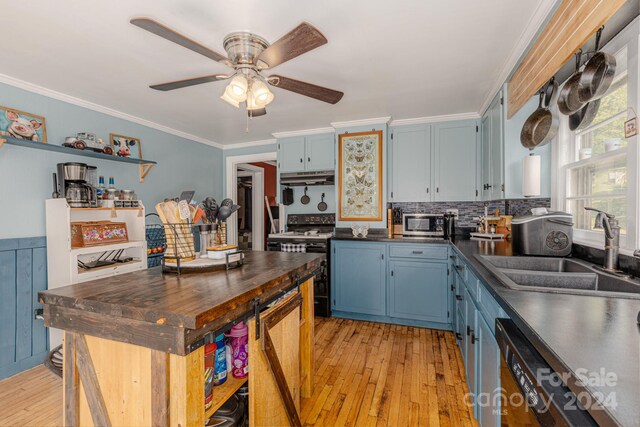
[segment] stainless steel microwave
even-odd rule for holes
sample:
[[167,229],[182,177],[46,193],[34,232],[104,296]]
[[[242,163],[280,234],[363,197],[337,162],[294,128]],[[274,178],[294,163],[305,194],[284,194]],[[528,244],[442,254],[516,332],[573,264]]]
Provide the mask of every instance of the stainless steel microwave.
[[442,237],[445,235],[445,218],[444,214],[405,213],[407,214],[403,214],[403,235],[408,236]]

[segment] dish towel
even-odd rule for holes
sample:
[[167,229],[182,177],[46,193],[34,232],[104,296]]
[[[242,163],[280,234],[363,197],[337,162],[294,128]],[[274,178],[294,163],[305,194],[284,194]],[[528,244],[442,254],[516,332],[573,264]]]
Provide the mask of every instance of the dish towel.
[[297,244],[291,243],[282,243],[281,246],[281,252],[295,252],[306,253],[306,244],[304,243]]

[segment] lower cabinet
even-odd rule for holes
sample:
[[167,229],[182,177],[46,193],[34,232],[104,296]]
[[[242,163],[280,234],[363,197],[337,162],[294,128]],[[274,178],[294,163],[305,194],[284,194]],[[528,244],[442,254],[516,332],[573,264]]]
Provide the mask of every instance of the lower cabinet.
[[[467,378],[468,388],[474,401],[477,394],[477,379],[478,343],[476,327],[477,322],[478,312],[474,303],[470,296],[469,292],[465,288],[466,312],[466,323],[464,340],[466,340],[466,350],[465,367]],[[477,418],[477,406],[473,411]]]
[[389,316],[398,318],[422,320],[447,324],[449,312],[447,278],[447,264],[419,261],[403,261],[391,260],[389,264]]
[[492,329],[482,315],[478,315],[477,324],[480,343],[480,353],[478,369],[478,392],[476,397],[477,417],[482,426],[499,426],[500,420],[498,402],[496,397],[500,393],[499,389],[500,385],[499,373],[500,361],[500,351]]
[[386,248],[385,243],[363,242],[346,242],[333,243],[332,264],[331,268],[332,274],[333,309],[346,312],[382,316],[386,315],[386,262],[385,258]]

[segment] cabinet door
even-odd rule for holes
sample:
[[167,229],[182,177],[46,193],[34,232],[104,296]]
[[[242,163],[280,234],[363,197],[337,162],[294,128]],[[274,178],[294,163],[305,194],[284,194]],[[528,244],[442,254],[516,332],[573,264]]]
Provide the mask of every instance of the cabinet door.
[[500,350],[491,329],[483,317],[479,315],[477,321],[479,340],[478,386],[479,400],[477,419],[482,427],[496,427],[500,425],[500,414],[499,399],[493,399],[499,392],[500,382],[499,378],[500,360]]
[[389,286],[390,296],[389,316],[399,318],[444,323],[448,322],[447,269],[447,264],[415,261],[389,261],[390,277]]
[[492,103],[489,112],[491,116],[491,145],[490,149],[491,171],[491,200],[502,199],[503,197],[503,119],[501,99],[501,93],[499,93]]
[[[249,330],[248,349],[250,364],[248,379],[250,389],[249,412],[252,417],[252,425],[259,426],[284,425],[291,425],[287,414],[287,410],[273,372],[273,362],[264,350],[263,342],[266,338],[264,333],[257,339],[254,319],[250,319],[248,323]],[[296,410],[299,414],[300,406],[300,307],[296,307],[277,322],[269,327],[269,333],[272,347],[283,374]],[[264,312],[265,316],[282,308],[286,304],[282,303]]]
[[476,325],[478,313],[474,303],[466,289],[465,288],[466,312],[466,328],[464,337],[466,340],[466,360],[465,367],[469,389],[471,394],[475,397],[477,390],[476,374],[477,362],[477,349],[478,345]]
[[392,202],[410,202],[431,201],[431,125],[422,125],[420,126],[411,126],[401,127],[393,129],[392,150]]
[[297,172],[305,170],[305,137],[292,137],[290,138],[285,138],[278,141],[278,161],[280,172]]
[[434,201],[476,201],[477,189],[476,177],[477,163],[476,153],[477,145],[477,121],[472,121],[437,124],[434,128],[435,158],[434,156],[435,184],[436,190],[434,196]]
[[466,333],[465,329],[466,327],[464,319],[462,315],[458,312],[456,313],[457,321],[456,336],[456,340],[460,349],[463,361],[464,366],[466,366]]
[[331,263],[333,280],[331,284],[333,296],[333,309],[346,312],[376,315],[386,315],[386,263],[385,258],[386,245],[371,243],[334,242]]
[[306,137],[306,170],[310,171],[321,170],[333,170],[335,167],[335,153],[334,134],[324,134],[320,135],[312,135]]
[[482,192],[482,200],[491,200],[492,167],[491,154],[491,115],[489,111],[487,111],[481,120],[481,178],[482,176],[480,189]]

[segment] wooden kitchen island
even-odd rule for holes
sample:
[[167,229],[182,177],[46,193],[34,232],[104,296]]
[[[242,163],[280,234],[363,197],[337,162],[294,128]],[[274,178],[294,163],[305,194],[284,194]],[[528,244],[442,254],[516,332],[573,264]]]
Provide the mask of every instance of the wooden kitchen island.
[[204,345],[242,319],[249,325],[249,422],[255,426],[300,425],[299,411],[300,397],[312,396],[314,363],[313,278],[320,268],[324,255],[274,252],[253,252],[246,255],[245,264],[237,269],[176,275],[162,272],[157,268],[60,288],[39,293],[46,325],[64,330],[64,424],[68,426],[152,425],[157,426],[203,426],[209,417],[247,381],[229,377],[224,384],[213,389],[213,406],[204,410]]

